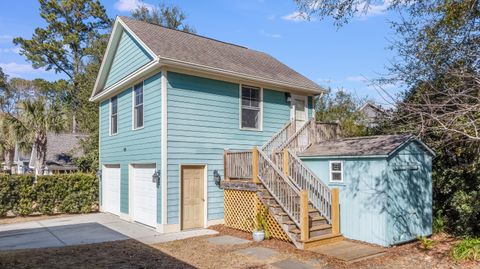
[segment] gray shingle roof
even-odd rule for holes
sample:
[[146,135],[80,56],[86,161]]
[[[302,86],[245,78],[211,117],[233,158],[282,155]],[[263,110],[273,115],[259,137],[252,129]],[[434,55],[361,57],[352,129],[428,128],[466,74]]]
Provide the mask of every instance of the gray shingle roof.
[[193,34],[167,28],[157,25],[135,20],[127,17],[120,17],[123,22],[129,27],[137,37],[160,58],[167,58],[242,74],[282,82],[288,84],[294,84],[299,88],[303,88],[318,92],[324,91],[320,86],[287,66],[266,53],[257,51],[240,46]]
[[70,164],[72,157],[79,157],[84,154],[82,149],[80,145],[80,140],[89,137],[84,134],[77,134],[67,133],[61,134],[47,133],[47,142],[46,161],[48,165],[58,164],[59,165],[66,165]]
[[[325,141],[311,146],[299,155],[304,157],[311,156],[361,156],[384,155],[388,155],[394,151],[399,147],[410,140],[415,138],[413,135],[386,135],[363,137],[356,137],[334,140]],[[427,150],[433,154],[431,150],[418,140]]]

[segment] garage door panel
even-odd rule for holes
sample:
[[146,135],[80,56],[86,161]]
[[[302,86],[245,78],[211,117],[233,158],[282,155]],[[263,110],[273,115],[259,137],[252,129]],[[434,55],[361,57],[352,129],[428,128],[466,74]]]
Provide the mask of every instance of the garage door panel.
[[103,211],[118,215],[120,214],[120,165],[104,165],[102,171],[102,209]]
[[133,168],[133,217],[135,221],[148,225],[153,227],[156,226],[156,203],[157,205],[156,196],[157,191],[156,188],[156,183],[152,181],[152,177],[155,172],[156,168],[155,164],[142,164],[140,165],[134,165]]

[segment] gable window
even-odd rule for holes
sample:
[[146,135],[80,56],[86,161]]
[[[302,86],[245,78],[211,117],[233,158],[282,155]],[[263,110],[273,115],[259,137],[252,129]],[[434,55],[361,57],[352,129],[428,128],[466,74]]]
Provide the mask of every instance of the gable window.
[[133,117],[134,125],[134,129],[142,128],[144,124],[144,117],[143,96],[143,82],[134,86],[134,108]]
[[118,129],[118,103],[117,96],[110,98],[110,134],[113,135],[117,133]]
[[330,181],[333,182],[343,182],[343,162],[341,161],[330,161]]
[[246,129],[261,130],[261,119],[262,115],[261,109],[262,97],[261,88],[249,86],[241,85],[241,116],[240,114],[241,127],[242,129]]

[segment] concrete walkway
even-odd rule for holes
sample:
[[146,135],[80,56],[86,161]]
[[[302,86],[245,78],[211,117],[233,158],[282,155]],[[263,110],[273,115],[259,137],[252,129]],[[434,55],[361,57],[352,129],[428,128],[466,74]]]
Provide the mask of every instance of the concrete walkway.
[[47,219],[43,220],[19,223],[4,225],[0,225],[0,251],[20,249],[54,247],[59,247],[73,245],[88,244],[130,239],[134,239],[146,244],[152,244],[165,242],[199,236],[217,234],[216,231],[205,229],[194,230],[176,233],[164,234],[157,233],[154,229],[140,224],[125,221],[116,216],[105,213],[98,213],[59,218]]

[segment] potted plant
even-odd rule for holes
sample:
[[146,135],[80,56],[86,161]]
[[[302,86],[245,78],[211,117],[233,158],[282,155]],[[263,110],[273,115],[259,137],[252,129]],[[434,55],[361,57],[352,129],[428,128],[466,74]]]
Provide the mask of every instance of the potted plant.
[[247,223],[249,227],[252,231],[252,237],[255,242],[260,242],[264,240],[265,239],[270,239],[270,233],[269,226],[267,221],[268,213],[268,209],[266,208],[262,208],[264,209],[258,211],[255,217],[249,218],[247,219]]

